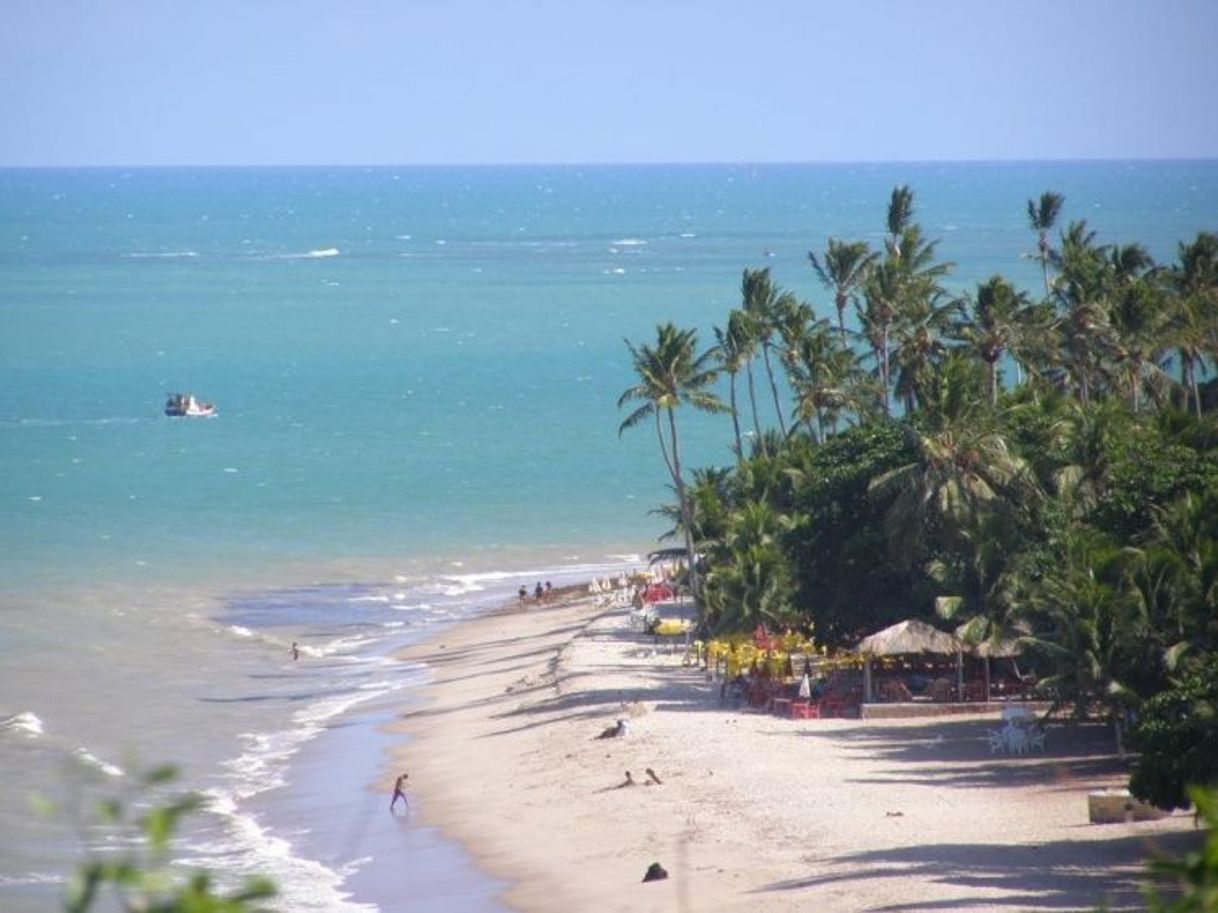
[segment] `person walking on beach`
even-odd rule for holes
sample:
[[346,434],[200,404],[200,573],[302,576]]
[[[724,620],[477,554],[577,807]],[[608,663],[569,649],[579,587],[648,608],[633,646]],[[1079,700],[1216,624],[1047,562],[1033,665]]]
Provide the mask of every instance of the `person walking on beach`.
[[539,580],[536,584],[534,591],[535,600],[538,604],[542,603],[544,595],[544,591],[542,583]]
[[522,584],[519,588],[518,593],[520,603],[522,607],[525,605],[527,597],[527,591],[526,587]]
[[404,782],[408,777],[408,773],[404,773],[396,778],[393,794],[389,808],[393,813],[395,805],[399,798],[405,803],[407,809],[409,809],[409,802],[404,790]]

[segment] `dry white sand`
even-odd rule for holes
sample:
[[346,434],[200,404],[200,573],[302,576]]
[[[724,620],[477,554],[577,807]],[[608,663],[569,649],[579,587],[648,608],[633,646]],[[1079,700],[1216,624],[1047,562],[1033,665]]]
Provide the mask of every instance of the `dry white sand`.
[[[1125,784],[1105,727],[1050,727],[1044,756],[991,756],[984,732],[999,725],[993,716],[883,722],[783,719],[720,703],[718,685],[628,626],[628,609],[602,609],[585,600],[492,615],[453,628],[407,654],[432,666],[435,676],[423,706],[405,711],[400,728],[411,735],[397,760],[410,773],[417,817],[470,847],[481,867],[513,883],[503,899],[519,911],[711,911],[1054,911],[1090,909],[1105,901],[1112,910],[1138,909],[1142,866],[1152,846],[1175,852],[1198,841],[1190,816],[1179,814],[1156,821],[1097,825],[1088,823],[1088,791]],[[629,719],[629,734],[620,740],[595,738],[620,716]],[[665,882],[641,883],[647,865],[659,861],[671,875]],[[645,786],[649,766],[663,782]],[[628,769],[638,785],[620,788]]]

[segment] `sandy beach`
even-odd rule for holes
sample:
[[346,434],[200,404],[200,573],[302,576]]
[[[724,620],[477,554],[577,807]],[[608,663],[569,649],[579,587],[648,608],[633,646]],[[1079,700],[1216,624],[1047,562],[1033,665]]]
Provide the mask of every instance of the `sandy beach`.
[[[1200,839],[1188,814],[1158,820],[1099,825],[1088,823],[1088,792],[1125,783],[1107,728],[1050,726],[1045,754],[1015,757],[991,754],[984,733],[998,724],[994,715],[892,721],[790,720],[720,702],[718,683],[628,625],[629,610],[567,595],[549,606],[506,609],[445,631],[406,655],[431,665],[434,681],[394,727],[406,735],[395,762],[409,772],[416,822],[436,826],[471,849],[480,866],[511,883],[502,899],[519,911],[823,910],[828,911],[1047,911],[1139,908],[1142,865],[1152,848],[1177,852]],[[629,721],[625,738],[597,739],[619,717]],[[657,861],[670,873],[665,881],[642,883],[644,872]]]

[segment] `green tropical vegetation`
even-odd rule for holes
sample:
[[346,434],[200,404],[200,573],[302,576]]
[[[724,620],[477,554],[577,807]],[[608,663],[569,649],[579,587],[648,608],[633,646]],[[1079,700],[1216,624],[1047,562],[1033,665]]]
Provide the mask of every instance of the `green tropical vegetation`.
[[[1214,691],[1218,614],[1218,385],[1206,379],[1218,359],[1218,235],[1206,230],[1179,244],[1174,262],[1158,263],[1139,245],[1104,243],[1085,221],[1058,226],[1067,200],[1050,191],[1027,203],[1042,283],[1023,289],[999,273],[963,291],[950,286],[951,270],[918,222],[914,191],[898,186],[888,202],[882,252],[861,241],[831,238],[823,252],[809,252],[812,276],[829,300],[805,302],[778,286],[768,270],[745,270],[740,308],[729,313],[712,346],[699,353],[694,331],[661,325],[655,346],[630,346],[639,383],[625,392],[620,405],[641,401],[622,429],[653,415],[678,504],[661,510],[684,541],[701,628],[707,635],[746,631],[760,624],[814,629],[819,644],[850,648],[864,635],[911,616],[954,626],[973,643],[1016,639],[1055,712],[1109,720],[1119,747],[1138,750],[1133,792],[1168,808],[1187,803],[1189,786],[1218,786],[1218,741]],[[732,465],[684,472],[678,458],[675,407],[685,403],[731,416],[724,435]],[[756,363],[773,401],[758,409]]]

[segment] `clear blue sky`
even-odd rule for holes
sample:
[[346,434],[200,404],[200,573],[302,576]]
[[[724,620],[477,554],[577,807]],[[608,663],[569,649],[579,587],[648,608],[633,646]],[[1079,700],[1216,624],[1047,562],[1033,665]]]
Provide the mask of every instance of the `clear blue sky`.
[[0,25],[0,165],[365,164],[429,163],[787,161],[1218,157],[1218,0],[739,0],[158,0],[4,0]]

